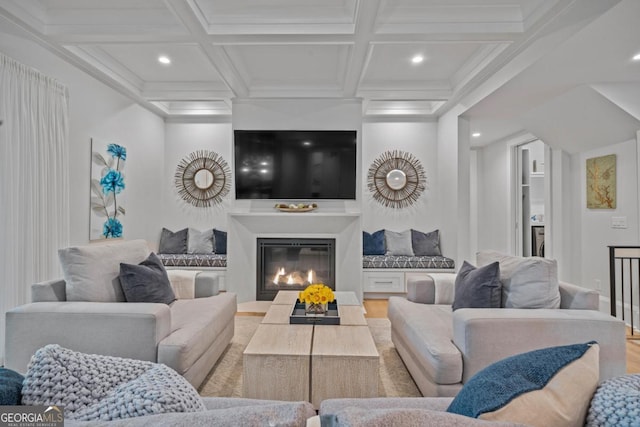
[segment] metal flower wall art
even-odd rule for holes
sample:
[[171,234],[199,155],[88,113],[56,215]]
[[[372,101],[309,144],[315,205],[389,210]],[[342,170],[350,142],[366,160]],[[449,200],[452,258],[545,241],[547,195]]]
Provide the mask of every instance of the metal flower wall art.
[[125,178],[123,172],[127,157],[127,151],[124,146],[114,143],[104,143],[92,140],[91,191],[91,205],[90,240],[117,238],[123,237],[123,225],[120,219],[126,212],[122,202],[122,193],[125,189]]
[[204,150],[198,150],[190,154],[181,160],[176,169],[174,177],[174,182],[180,198],[186,202],[194,206],[204,208],[210,207],[221,203],[224,197],[229,193],[231,186],[231,171],[229,166],[225,160],[219,154],[212,151]]
[[396,209],[406,208],[416,203],[427,187],[427,181],[425,171],[421,163],[413,154],[398,150],[385,152],[375,159],[368,170],[367,179],[368,188],[376,201],[386,207]]

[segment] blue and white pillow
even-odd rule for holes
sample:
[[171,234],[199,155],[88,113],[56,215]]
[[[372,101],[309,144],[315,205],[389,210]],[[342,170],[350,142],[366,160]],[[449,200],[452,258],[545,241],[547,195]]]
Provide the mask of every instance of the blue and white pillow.
[[604,427],[621,426],[640,427],[640,374],[631,374],[609,379],[603,382],[598,388],[592,398],[586,422],[586,427]]
[[575,426],[584,424],[591,399],[598,384],[599,376],[599,346],[594,342],[554,347],[529,352],[507,358],[497,362],[480,371],[466,383],[447,409],[448,412],[491,421],[513,422],[536,426]]

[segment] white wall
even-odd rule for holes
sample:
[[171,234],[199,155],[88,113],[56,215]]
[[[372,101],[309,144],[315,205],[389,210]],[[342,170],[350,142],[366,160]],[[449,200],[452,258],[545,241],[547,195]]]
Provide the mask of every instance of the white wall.
[[[438,193],[439,187],[437,169],[437,122],[420,122],[394,121],[392,122],[364,122],[363,127],[362,150],[362,185],[363,191],[362,212],[363,230],[371,232],[384,228],[396,231],[401,231],[411,228],[426,232],[440,228],[440,210],[438,206]],[[416,204],[409,208],[400,210],[385,208],[371,197],[371,193],[367,189],[367,175],[369,167],[374,160],[387,150],[401,150],[411,153],[421,162],[426,174],[428,187]]]
[[456,261],[456,266],[460,266],[463,260],[458,253],[458,191],[458,129],[458,119],[461,109],[456,108],[449,111],[439,118],[437,130],[437,172],[438,192],[437,197],[440,214],[441,245],[443,253]]
[[234,194],[232,189],[221,204],[214,207],[204,209],[195,207],[186,203],[179,198],[174,182],[174,175],[179,162],[191,153],[197,150],[209,150],[220,154],[232,169],[232,145],[233,137],[230,119],[228,122],[203,123],[191,122],[166,122],[165,129],[164,160],[162,180],[160,184],[162,191],[162,198],[161,225],[155,232],[155,239],[152,243],[158,245],[161,227],[165,227],[174,231],[187,227],[193,227],[201,230],[213,228],[227,231],[227,211],[233,203]]
[[[601,282],[600,290],[602,295],[608,297],[609,293],[609,282],[608,245],[639,245],[640,222],[638,208],[638,185],[637,176],[638,172],[637,155],[638,144],[636,140],[630,140],[598,149],[574,155],[572,159],[576,165],[577,180],[580,184],[580,200],[579,215],[581,234],[581,241],[579,261],[580,282],[583,286],[596,289],[596,279]],[[613,209],[586,209],[586,159],[615,153],[617,162],[617,207]],[[624,229],[615,229],[611,227],[612,217],[626,217],[628,228]]]
[[37,69],[43,73],[56,79],[68,87],[70,95],[69,126],[70,180],[70,244],[86,244],[89,239],[89,204],[90,142],[91,138],[114,141],[128,147],[128,156],[125,170],[126,180],[126,213],[124,235],[125,239],[141,238],[151,240],[158,232],[159,223],[156,217],[161,207],[161,188],[159,184],[163,179],[164,149],[164,124],[162,118],[139,106],[129,99],[54,55],[28,39],[11,34],[0,34],[0,51],[20,62]]
[[509,229],[512,222],[510,216],[512,212],[511,204],[511,185],[510,166],[511,146],[506,142],[497,142],[477,150],[478,172],[477,184],[478,190],[478,231],[478,250],[492,249],[511,254],[512,244]]

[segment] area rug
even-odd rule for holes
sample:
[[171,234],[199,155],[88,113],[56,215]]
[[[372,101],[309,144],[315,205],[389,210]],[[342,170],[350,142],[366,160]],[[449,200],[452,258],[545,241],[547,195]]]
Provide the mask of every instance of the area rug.
[[[198,392],[203,396],[212,397],[242,397],[242,353],[262,320],[262,316],[235,316],[235,333],[231,343],[204,381]],[[389,320],[384,318],[368,318],[367,321],[380,356],[379,381],[379,393],[381,397],[417,397],[422,396],[408,372],[391,341]]]

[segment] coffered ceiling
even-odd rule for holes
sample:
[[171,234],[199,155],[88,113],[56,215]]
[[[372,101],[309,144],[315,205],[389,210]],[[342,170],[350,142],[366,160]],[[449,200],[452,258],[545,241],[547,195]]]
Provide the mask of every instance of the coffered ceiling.
[[[409,115],[436,116],[472,90],[538,37],[540,29],[571,8],[574,0],[69,0],[0,0],[0,14],[28,31],[41,42],[108,84],[162,115],[222,115],[231,113],[231,100],[235,98],[276,97],[362,98],[364,115]],[[158,64],[160,54],[171,58],[171,65]],[[420,54],[425,60],[415,65],[411,58]]]

